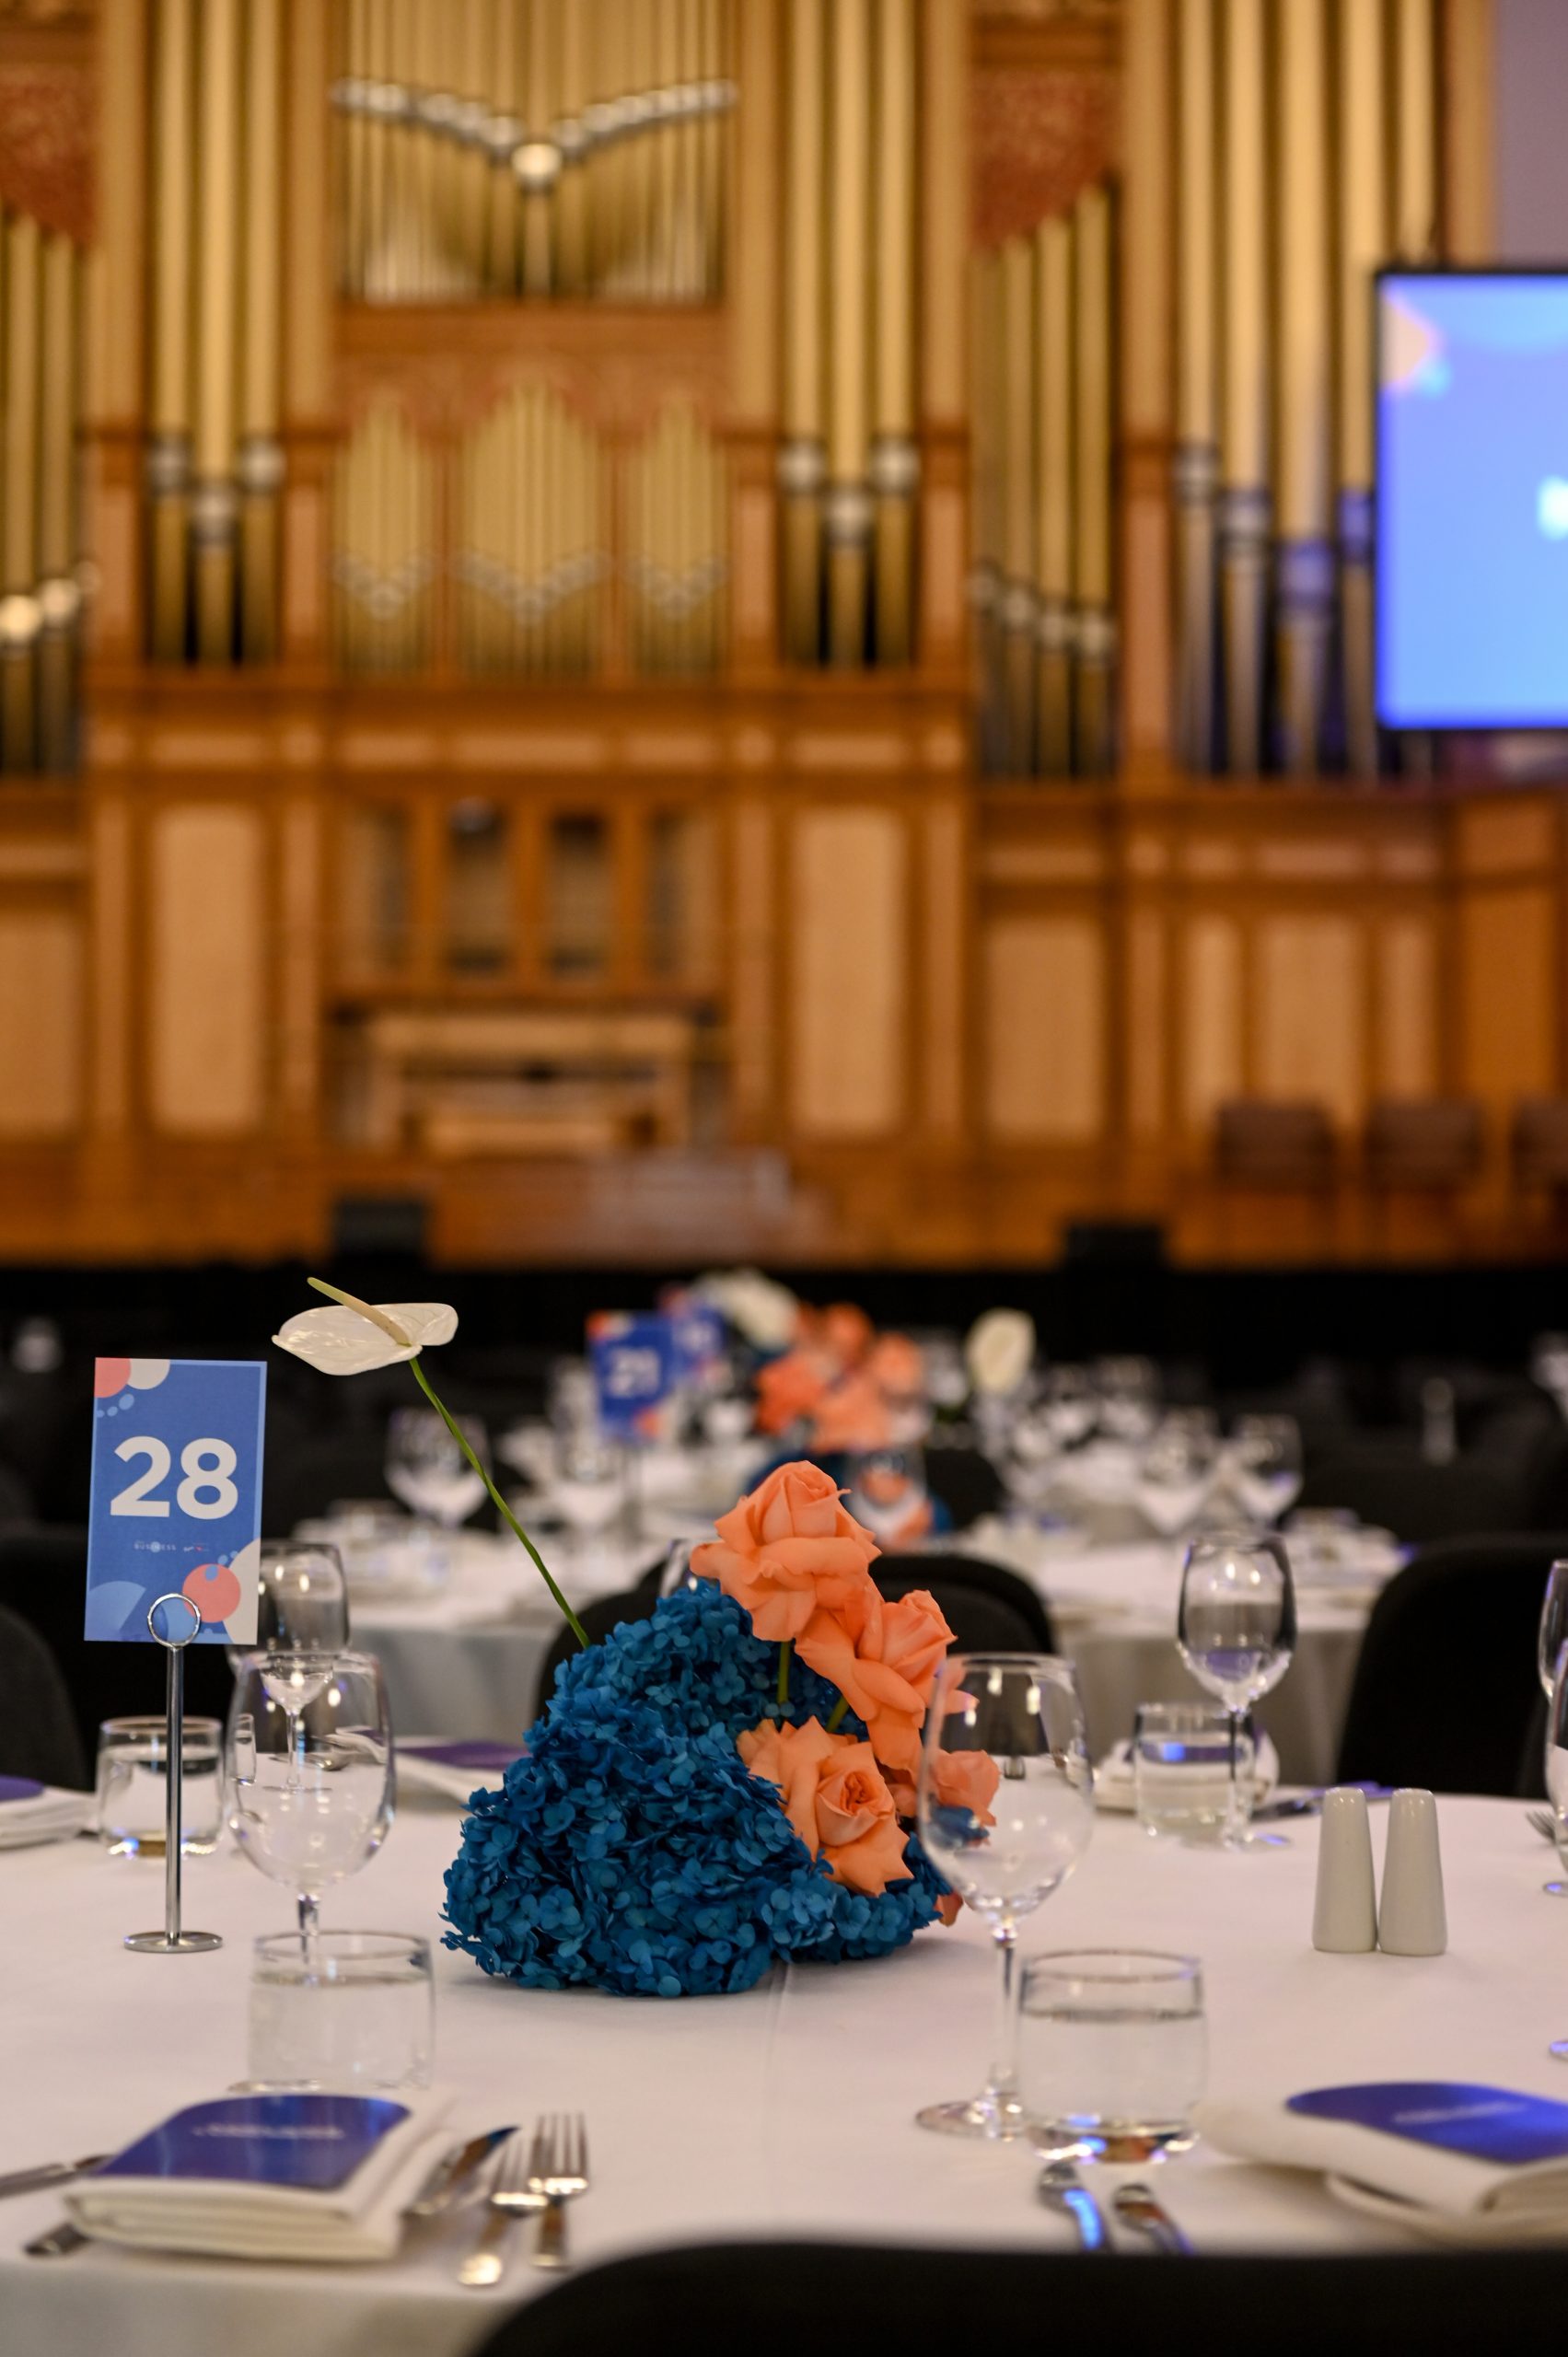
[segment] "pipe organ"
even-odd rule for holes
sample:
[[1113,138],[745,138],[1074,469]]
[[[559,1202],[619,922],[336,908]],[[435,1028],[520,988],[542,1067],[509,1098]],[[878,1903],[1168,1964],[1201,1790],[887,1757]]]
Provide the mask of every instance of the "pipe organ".
[[459,544],[451,565],[459,595],[458,634],[461,666],[476,672],[571,678],[598,668],[602,628],[600,586],[608,568],[601,518],[603,459],[597,438],[548,388],[517,388],[467,438],[457,452]]
[[723,454],[689,404],[672,401],[642,444],[628,456],[625,569],[630,604],[631,668],[648,675],[712,673],[723,660],[723,595],[727,580],[726,468]]
[[1186,768],[1250,776],[1276,769],[1299,776],[1342,768],[1365,776],[1391,762],[1374,723],[1371,652],[1372,273],[1382,261],[1437,254],[1438,12],[1434,0],[1400,0],[1392,9],[1342,0],[1174,0],[1169,77],[1176,93],[1176,751]]
[[986,771],[1001,776],[1100,776],[1113,765],[1112,657],[1115,634],[1112,570],[1112,205],[1109,190],[1098,185],[1083,191],[1072,211],[977,257],[974,264],[971,400],[975,566],[971,583],[979,673],[981,759]]
[[339,662],[350,672],[412,672],[424,667],[434,650],[433,615],[437,559],[434,467],[416,432],[391,400],[383,399],[372,405],[345,445],[337,468],[333,552],[334,642]]
[[339,187],[337,284],[348,297],[385,304],[490,296],[707,303],[721,294],[726,199],[726,120],[735,100],[728,65],[728,0],[349,0],[341,16],[341,70],[332,88]]
[[76,432],[79,408],[80,258],[72,239],[22,213],[0,213],[0,771],[16,773],[64,772],[75,763],[75,699],[80,607]]

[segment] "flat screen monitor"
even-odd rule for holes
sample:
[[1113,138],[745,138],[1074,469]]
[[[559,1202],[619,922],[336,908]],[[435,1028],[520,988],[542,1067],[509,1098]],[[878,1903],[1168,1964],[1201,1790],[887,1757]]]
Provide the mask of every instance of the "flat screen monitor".
[[1568,727],[1568,271],[1397,271],[1379,275],[1376,302],[1376,639],[1377,713],[1386,726],[1409,729]]

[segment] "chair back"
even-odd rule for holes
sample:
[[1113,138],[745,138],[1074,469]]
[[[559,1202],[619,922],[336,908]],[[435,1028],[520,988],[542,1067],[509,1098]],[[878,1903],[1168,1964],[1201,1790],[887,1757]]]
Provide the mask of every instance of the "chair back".
[[1036,1589],[1016,1572],[985,1560],[960,1553],[894,1553],[881,1555],[873,1565],[873,1576],[885,1597],[893,1601],[914,1589],[930,1592],[953,1631],[958,1651],[1020,1651],[1053,1653],[1056,1649],[1048,1609]]
[[1365,1133],[1367,1176],[1375,1185],[1394,1189],[1441,1189],[1463,1187],[1476,1177],[1484,1153],[1482,1110],[1477,1100],[1458,1098],[1376,1099],[1367,1112]]
[[1512,1145],[1516,1180],[1524,1187],[1551,1187],[1568,1184],[1568,1097],[1534,1097],[1521,1099],[1516,1107],[1512,1131]]
[[1334,1173],[1334,1135],[1328,1112],[1320,1103],[1237,1099],[1220,1105],[1215,1115],[1214,1153],[1216,1175],[1222,1179],[1242,1186],[1318,1189],[1330,1185]]
[[1308,1464],[1297,1503],[1300,1507],[1347,1507],[1370,1526],[1389,1528],[1402,1542],[1422,1544],[1468,1531],[1521,1531],[1529,1525],[1533,1473],[1531,1465],[1513,1466],[1463,1454],[1447,1463],[1434,1463],[1423,1456],[1420,1444],[1409,1435],[1391,1434],[1345,1439]]
[[0,1774],[35,1778],[50,1784],[82,1790],[88,1784],[87,1763],[60,1669],[48,1644],[28,1620],[16,1612],[0,1606]]
[[1347,1709],[1337,1769],[1339,1781],[1366,1780],[1446,1792],[1510,1796],[1516,1794],[1539,1690],[1536,1659],[1537,1633],[1548,1570],[1555,1555],[1568,1552],[1568,1534],[1481,1536],[1444,1541],[1422,1549],[1385,1588],[1368,1620]]

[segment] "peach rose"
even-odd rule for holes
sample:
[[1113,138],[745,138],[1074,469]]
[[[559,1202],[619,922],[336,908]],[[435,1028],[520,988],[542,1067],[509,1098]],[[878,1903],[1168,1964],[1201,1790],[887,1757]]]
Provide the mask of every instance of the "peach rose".
[[813,1718],[798,1727],[766,1722],[738,1737],[738,1748],[749,1771],[778,1785],[792,1826],[813,1855],[824,1857],[837,1880],[867,1895],[878,1895],[890,1881],[911,1878],[912,1871],[904,1862],[906,1837],[898,1820],[892,1796],[867,1743],[826,1732]]
[[886,1603],[873,1587],[869,1600],[857,1593],[842,1606],[816,1611],[796,1638],[796,1650],[808,1666],[835,1684],[865,1724],[876,1757],[888,1766],[912,1775],[919,1764],[920,1731],[935,1678],[953,1634],[929,1592],[912,1591],[894,1603]]
[[867,1374],[853,1372],[823,1394],[816,1405],[812,1431],[812,1446],[824,1453],[832,1451],[865,1452],[888,1446],[890,1436],[890,1426],[886,1399]]
[[877,1340],[869,1356],[867,1372],[884,1395],[900,1399],[921,1396],[924,1387],[924,1358],[919,1347],[906,1336],[897,1333],[886,1333]]
[[831,1368],[816,1353],[796,1348],[762,1365],[758,1372],[756,1420],[759,1429],[769,1434],[781,1434],[800,1419],[810,1414],[823,1396],[830,1377]]
[[824,1344],[841,1367],[847,1368],[857,1365],[869,1350],[873,1338],[873,1328],[865,1312],[854,1305],[842,1303],[830,1306],[819,1314],[818,1329]]
[[[937,1752],[932,1756],[931,1770],[934,1795],[939,1804],[968,1808],[982,1825],[995,1823],[989,1805],[998,1788],[1000,1773],[993,1758],[985,1752]],[[917,1813],[917,1788],[913,1776],[893,1774],[888,1781],[900,1816],[913,1818]],[[959,1914],[964,1901],[951,1890],[938,1900],[938,1911],[944,1923],[950,1927]]]
[[783,1643],[798,1637],[815,1613],[842,1611],[866,1588],[874,1595],[867,1566],[879,1550],[875,1540],[841,1504],[839,1488],[815,1465],[802,1459],[778,1469],[715,1524],[718,1538],[693,1550],[691,1569],[699,1576],[713,1577],[749,1612],[754,1634],[765,1642]]

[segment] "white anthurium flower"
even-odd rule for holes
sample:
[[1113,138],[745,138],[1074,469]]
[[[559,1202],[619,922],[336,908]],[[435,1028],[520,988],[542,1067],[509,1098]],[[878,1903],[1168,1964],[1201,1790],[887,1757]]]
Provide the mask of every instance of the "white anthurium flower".
[[717,1307],[732,1326],[760,1351],[776,1352],[787,1348],[796,1337],[800,1318],[800,1303],[794,1292],[757,1270],[745,1268],[708,1273],[697,1279],[692,1290]]
[[1036,1352],[1036,1329],[1027,1312],[995,1307],[981,1315],[970,1330],[965,1348],[966,1362],[974,1389],[981,1394],[1002,1398],[1016,1390],[1029,1371]]
[[424,1348],[450,1341],[459,1324],[455,1308],[441,1303],[401,1303],[371,1305],[312,1281],[321,1292],[331,1292],[333,1306],[302,1312],[287,1320],[273,1341],[326,1374],[343,1376],[412,1361]]

